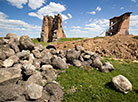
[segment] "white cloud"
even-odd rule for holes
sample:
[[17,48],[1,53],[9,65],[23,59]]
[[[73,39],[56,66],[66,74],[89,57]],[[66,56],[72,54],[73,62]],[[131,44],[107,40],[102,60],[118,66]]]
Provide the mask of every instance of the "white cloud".
[[25,5],[27,2],[27,0],[7,0],[10,4],[17,7],[18,8],[23,8],[23,3]]
[[102,10],[101,7],[97,6],[96,11],[101,11]]
[[61,3],[50,2],[50,4],[43,7],[39,9],[35,14],[35,12],[31,12],[27,14],[30,16],[33,16],[38,18],[42,20],[43,18],[43,16],[50,15],[48,16],[53,16],[59,14],[60,13],[62,15],[63,21],[66,20],[70,19],[71,17],[72,19],[72,15],[68,13],[67,16],[61,13],[66,10],[65,6],[60,4]]
[[76,29],[80,29],[82,27],[78,26],[72,26],[72,28]]
[[136,3],[136,0],[130,0],[135,3]]
[[0,19],[4,19],[8,17],[7,15],[2,12],[0,12]]
[[[21,20],[16,20],[5,18],[1,18],[0,16],[0,23],[1,21],[0,25],[0,29],[1,33],[0,34],[4,34],[2,35],[9,33],[16,33],[18,35],[25,35],[25,34],[30,36],[31,37],[38,37],[40,34],[41,27],[39,26],[29,24]],[[4,12],[3,14],[5,15]],[[0,14],[1,16],[1,12]],[[7,18],[7,15],[6,16]]]
[[124,8],[125,7],[121,7],[120,10],[123,10]]
[[38,1],[34,0],[29,0],[28,5],[30,8],[34,10],[41,7],[45,2],[45,0],[36,0]]
[[72,15],[69,13],[67,14],[69,18],[72,18]]
[[97,13],[94,11],[90,12],[87,13],[94,15]]
[[129,29],[130,33],[135,35],[138,34],[138,15],[134,15],[130,16],[130,28]]

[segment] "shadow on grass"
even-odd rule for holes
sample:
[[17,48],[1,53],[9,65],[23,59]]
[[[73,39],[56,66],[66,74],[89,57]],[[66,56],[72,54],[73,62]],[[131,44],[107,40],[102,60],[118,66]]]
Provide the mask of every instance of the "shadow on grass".
[[112,83],[110,82],[109,82],[105,84],[105,88],[115,90],[115,89]]

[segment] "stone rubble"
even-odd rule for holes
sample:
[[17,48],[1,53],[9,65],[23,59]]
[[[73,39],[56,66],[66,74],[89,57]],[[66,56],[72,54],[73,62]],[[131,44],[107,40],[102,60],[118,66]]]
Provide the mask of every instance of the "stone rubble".
[[[55,82],[59,69],[64,69],[69,68],[69,65],[73,65],[79,67],[85,67],[87,66],[92,68],[93,67],[97,68],[101,71],[105,72],[109,72],[113,70],[115,68],[108,62],[104,62],[106,63],[102,64],[101,59],[101,57],[94,53],[89,51],[85,51],[83,47],[79,46],[75,46],[75,48],[73,49],[68,49],[67,51],[57,50],[55,47],[54,49],[49,47],[47,48],[39,44],[37,44],[33,43],[31,39],[27,36],[21,36],[20,38],[14,34],[9,34],[1,40],[0,41],[0,94],[1,92],[0,98],[0,102],[13,101],[20,101],[24,102],[28,101],[41,102],[45,102],[46,100],[49,102],[60,102],[63,98],[64,93],[62,88],[59,83]],[[15,50],[12,46],[11,48],[10,43],[15,43],[18,50]],[[9,89],[9,94],[8,92]]]

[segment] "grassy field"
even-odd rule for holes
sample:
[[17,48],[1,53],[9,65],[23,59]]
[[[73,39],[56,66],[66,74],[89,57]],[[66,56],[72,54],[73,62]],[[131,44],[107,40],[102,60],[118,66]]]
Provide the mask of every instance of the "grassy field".
[[35,38],[31,40],[35,43],[39,43],[46,46],[46,45],[50,44],[59,43],[66,41],[67,41],[80,40],[84,38],[61,38],[55,42],[46,43],[42,42],[37,38]]
[[[65,73],[60,73],[58,76],[57,81],[62,85],[60,86],[64,87],[64,93],[65,91],[63,102],[138,102],[138,63],[130,63],[130,61],[128,61],[121,63],[120,61],[116,61],[112,59],[105,59],[108,60],[113,64],[115,68],[115,70],[109,73],[106,73],[100,72],[95,69],[89,71],[79,68],[71,66],[69,69],[67,69]],[[121,74],[125,76],[125,77],[129,79],[133,86],[133,91],[129,92],[128,94],[124,94],[118,91],[113,88],[110,82],[113,77],[118,75]],[[76,90],[76,92],[73,91]]]

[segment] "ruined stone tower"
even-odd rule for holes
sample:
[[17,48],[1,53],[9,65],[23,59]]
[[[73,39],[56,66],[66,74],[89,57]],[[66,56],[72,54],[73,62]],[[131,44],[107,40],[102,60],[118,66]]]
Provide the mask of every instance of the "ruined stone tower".
[[116,16],[110,19],[109,28],[110,29],[106,32],[106,36],[111,36],[117,34],[125,34],[125,35],[129,34],[128,28],[129,30],[129,26],[130,14],[133,12],[127,12],[125,13],[124,14],[120,16]]
[[65,38],[65,36],[62,25],[62,16],[60,14],[56,15],[54,18],[51,16],[44,16],[43,21],[42,29],[41,36],[41,41],[46,42],[52,42],[58,40],[60,38]]

